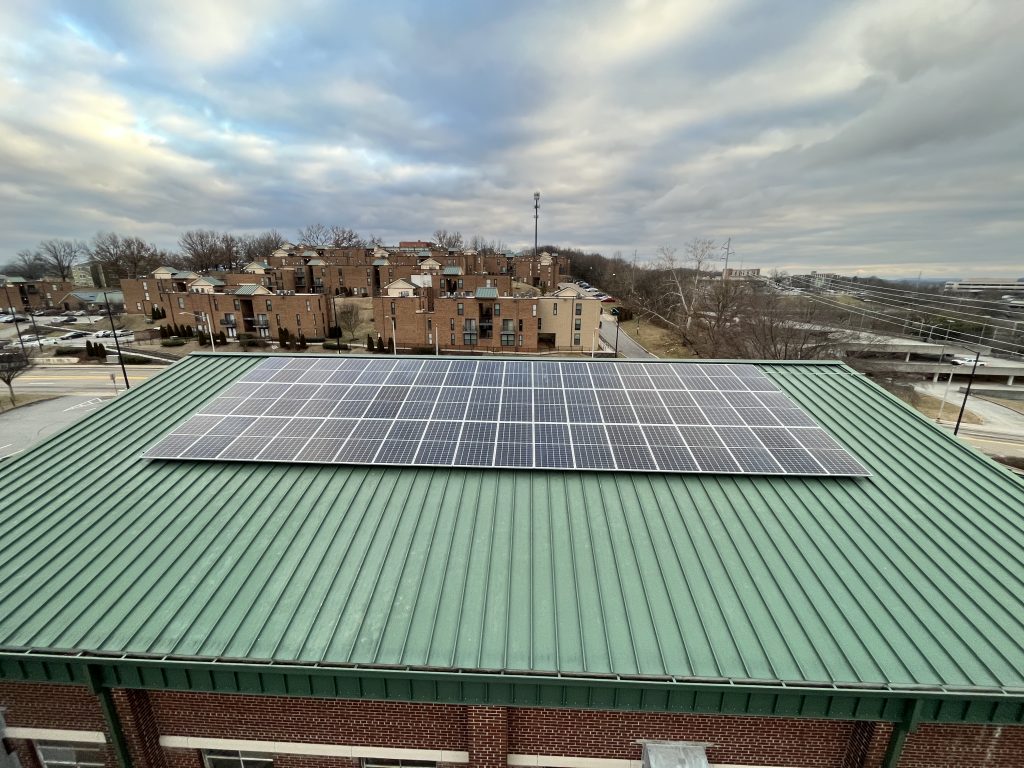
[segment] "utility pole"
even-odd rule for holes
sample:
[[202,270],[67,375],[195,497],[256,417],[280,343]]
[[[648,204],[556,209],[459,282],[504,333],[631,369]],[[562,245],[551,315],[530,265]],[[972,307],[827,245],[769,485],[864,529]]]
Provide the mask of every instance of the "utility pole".
[[538,239],[539,217],[539,205],[540,193],[538,191],[534,193],[535,223],[535,236],[534,253],[535,261],[538,256]]
[[[17,311],[11,304],[8,289],[8,285],[5,278],[3,284],[4,294],[12,314],[17,318]],[[27,356],[27,355],[20,331],[19,323],[15,320],[14,324],[23,355]]]
[[965,409],[972,385],[980,357],[980,347],[976,354],[976,355],[965,393],[954,430],[954,435],[957,435]]
[[724,246],[725,251],[724,262],[723,274],[722,276],[724,281],[725,275],[728,269],[728,265],[730,256],[733,252],[731,252],[731,235]]
[[118,334],[115,327],[109,300],[106,291],[103,291],[103,295],[111,328],[113,334],[119,362],[121,367],[125,383],[126,390],[130,389],[130,385],[121,351]]

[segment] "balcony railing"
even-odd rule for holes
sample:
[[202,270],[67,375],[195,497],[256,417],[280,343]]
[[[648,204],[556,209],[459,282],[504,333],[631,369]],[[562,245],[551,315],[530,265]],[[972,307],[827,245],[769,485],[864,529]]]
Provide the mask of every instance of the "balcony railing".
[[237,321],[233,318],[221,318],[219,322],[220,325],[226,327],[237,327]]

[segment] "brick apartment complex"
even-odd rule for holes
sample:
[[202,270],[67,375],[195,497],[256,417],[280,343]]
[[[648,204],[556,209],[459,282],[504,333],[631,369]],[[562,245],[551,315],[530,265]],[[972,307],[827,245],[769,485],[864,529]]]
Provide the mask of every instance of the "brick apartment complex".
[[[231,339],[242,333],[277,339],[281,328],[310,338],[324,336],[333,323],[331,298],[341,296],[379,296],[399,280],[418,285],[428,278],[437,296],[473,294],[478,288],[493,288],[502,296],[511,295],[514,280],[521,280],[542,291],[555,288],[569,266],[567,259],[546,252],[537,256],[481,255],[471,251],[449,252],[413,241],[394,248],[316,248],[288,245],[278,250],[264,262],[245,265],[240,272],[203,275],[162,267],[145,277],[121,281],[127,313],[152,316],[155,306],[169,324],[207,327],[210,315],[214,331],[221,330]],[[524,327],[522,349],[537,349],[537,337],[527,344]]]
[[29,280],[19,277],[0,276],[0,301],[6,309],[14,309],[21,312],[35,311],[45,309],[67,309],[62,304],[62,299],[75,288],[75,283],[57,278],[43,278],[36,280]]
[[601,302],[569,288],[542,296],[510,294],[490,285],[479,286],[469,290],[439,291],[432,287],[417,286],[402,281],[385,287],[385,295],[374,299],[374,321],[377,333],[387,342],[394,336],[398,349],[432,348],[452,352],[506,352],[521,353],[586,351],[598,345],[597,336],[601,315]]

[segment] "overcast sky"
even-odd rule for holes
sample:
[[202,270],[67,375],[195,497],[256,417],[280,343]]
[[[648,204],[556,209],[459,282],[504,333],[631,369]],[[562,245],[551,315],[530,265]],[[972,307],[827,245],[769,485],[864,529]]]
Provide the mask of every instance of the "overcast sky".
[[885,0],[878,2],[799,0],[476,2],[261,0],[99,1],[6,0],[0,7],[0,263],[47,236],[90,238],[99,229],[138,234],[169,248],[187,227],[252,230],[274,227],[290,238],[307,222],[336,223],[393,240],[428,237],[438,226],[520,245],[533,244],[532,193],[541,190],[541,241],[650,258],[661,244],[680,246],[695,236],[732,239],[737,265],[898,275],[1024,275],[1024,3],[1019,0]]

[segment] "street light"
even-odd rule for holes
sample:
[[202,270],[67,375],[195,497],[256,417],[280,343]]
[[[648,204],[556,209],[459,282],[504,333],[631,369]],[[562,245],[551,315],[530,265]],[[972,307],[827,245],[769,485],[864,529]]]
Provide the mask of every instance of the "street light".
[[122,371],[125,383],[126,390],[130,388],[129,380],[121,351],[119,339],[114,323],[109,299],[106,290],[102,292],[106,306],[108,317],[113,335],[118,358]]

